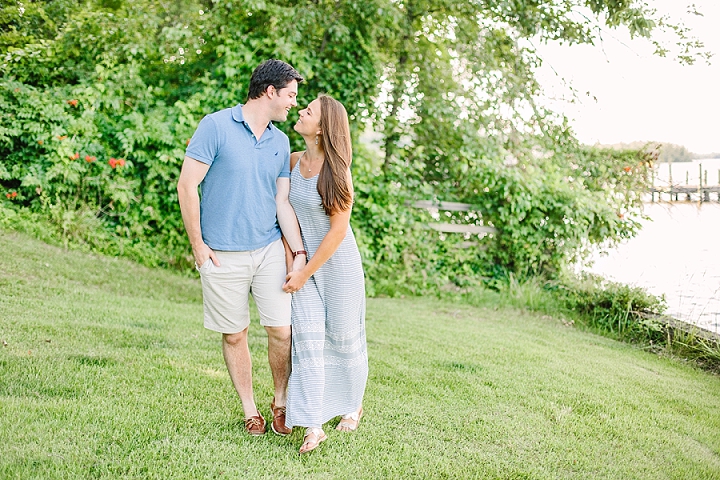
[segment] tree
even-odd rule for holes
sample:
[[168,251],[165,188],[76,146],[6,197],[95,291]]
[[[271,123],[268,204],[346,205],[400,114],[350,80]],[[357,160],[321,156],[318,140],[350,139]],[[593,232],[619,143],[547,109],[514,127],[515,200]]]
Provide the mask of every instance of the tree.
[[[186,142],[203,114],[243,101],[250,72],[260,60],[273,57],[290,61],[305,75],[301,103],[324,91],[343,100],[349,112],[354,136],[365,129],[368,121],[382,133],[383,157],[376,160],[358,144],[355,166],[358,172],[358,206],[355,224],[364,237],[366,262],[394,261],[387,269],[408,272],[421,259],[425,280],[484,274],[483,264],[496,264],[500,270],[532,273],[556,269],[586,241],[623,238],[633,232],[634,223],[616,221],[637,202],[626,185],[640,186],[646,159],[639,157],[629,166],[627,157],[588,150],[577,144],[562,118],[538,106],[541,92],[532,72],[541,61],[531,42],[596,43],[601,28],[629,28],[633,35],[650,37],[656,30],[676,31],[684,62],[704,54],[685,31],[637,0],[490,0],[482,2],[439,0],[316,0],[151,2],[147,0],[105,0],[94,2],[56,0],[6,4],[0,12],[0,107],[4,113],[0,129],[0,184],[10,195],[3,204],[46,214],[67,239],[84,219],[104,233],[93,240],[88,230],[76,232],[77,241],[88,241],[92,248],[131,252],[149,262],[188,266],[186,242],[173,189]],[[451,254],[446,240],[427,241],[427,232],[416,231],[425,214],[408,211],[393,214],[405,198],[432,196],[481,205],[488,221],[503,230],[498,241],[485,253]],[[554,196],[563,200],[551,211],[548,206]],[[595,184],[622,186],[607,191]],[[383,241],[382,235],[404,240]],[[523,237],[535,239],[528,248]],[[628,179],[628,165],[636,176]]]
[[[384,134],[384,172],[388,179],[413,185],[415,195],[477,204],[484,217],[478,221],[495,225],[501,232],[488,252],[473,259],[476,264],[488,262],[519,275],[554,271],[574,258],[586,244],[618,240],[631,236],[639,225],[627,219],[640,212],[638,191],[642,191],[649,177],[647,170],[654,160],[653,153],[635,152],[628,154],[583,147],[574,139],[564,120],[540,106],[541,89],[534,76],[534,70],[542,61],[532,45],[539,42],[595,43],[601,40],[602,28],[628,28],[632,36],[651,38],[656,31],[669,30],[677,34],[680,61],[689,62],[707,57],[700,44],[687,36],[687,31],[659,15],[644,2],[622,1],[516,1],[458,2],[439,0],[410,0],[393,4],[391,35],[382,41],[385,49],[380,106],[372,120]],[[668,49],[656,42],[659,54],[667,54]]]

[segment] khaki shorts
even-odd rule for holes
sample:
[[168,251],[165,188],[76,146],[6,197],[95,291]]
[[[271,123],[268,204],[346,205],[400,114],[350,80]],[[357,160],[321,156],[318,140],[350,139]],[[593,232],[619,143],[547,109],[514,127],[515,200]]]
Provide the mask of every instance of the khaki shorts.
[[286,275],[285,253],[282,239],[278,240],[258,250],[234,252],[214,251],[221,266],[215,266],[210,258],[199,269],[203,293],[204,315],[204,325],[207,329],[228,334],[241,332],[250,325],[249,303],[249,294],[252,294],[259,311],[261,325],[272,327],[290,326],[291,322],[291,294],[285,293],[282,288]]

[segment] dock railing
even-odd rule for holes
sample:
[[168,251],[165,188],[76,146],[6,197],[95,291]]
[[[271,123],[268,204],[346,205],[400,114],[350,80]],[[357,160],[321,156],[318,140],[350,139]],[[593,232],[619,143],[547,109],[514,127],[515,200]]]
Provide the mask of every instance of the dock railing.
[[651,201],[655,203],[656,195],[658,201],[662,201],[662,194],[668,195],[669,201],[679,201],[681,195],[684,196],[684,200],[691,201],[693,195],[696,195],[699,202],[707,202],[711,201],[711,193],[717,194],[717,200],[720,201],[720,169],[718,169],[718,183],[715,185],[708,185],[708,170],[703,170],[703,166],[700,162],[699,166],[698,185],[689,185],[689,172],[685,171],[685,185],[673,182],[672,169],[672,164],[669,165],[669,172],[667,185],[655,185],[656,178],[653,172],[652,185],[650,190],[651,196]]

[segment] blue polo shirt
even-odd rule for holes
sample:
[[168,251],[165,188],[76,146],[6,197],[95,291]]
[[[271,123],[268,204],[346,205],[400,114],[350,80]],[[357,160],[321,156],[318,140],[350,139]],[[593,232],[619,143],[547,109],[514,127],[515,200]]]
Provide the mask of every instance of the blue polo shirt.
[[186,156],[211,166],[201,184],[200,221],[203,240],[212,250],[233,251],[254,250],[265,246],[282,237],[278,224],[275,199],[277,178],[290,176],[290,149],[288,137],[270,122],[258,142],[243,116],[241,105],[206,115],[201,121],[186,150]]

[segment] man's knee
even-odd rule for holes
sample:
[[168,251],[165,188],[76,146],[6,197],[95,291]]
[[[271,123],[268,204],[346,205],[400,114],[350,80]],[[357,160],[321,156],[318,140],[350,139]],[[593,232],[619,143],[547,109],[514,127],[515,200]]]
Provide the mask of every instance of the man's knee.
[[289,343],[291,339],[291,326],[284,326],[282,327],[265,327],[268,335],[269,341],[280,343]]
[[229,345],[227,346],[233,347],[240,346],[247,343],[248,327],[242,331],[237,333],[229,334],[223,334],[222,339],[223,343]]

